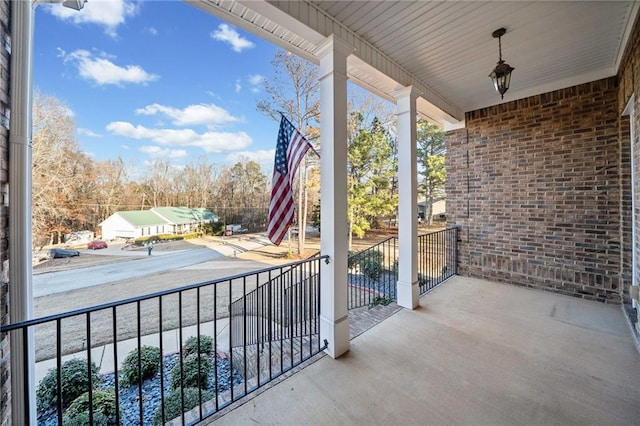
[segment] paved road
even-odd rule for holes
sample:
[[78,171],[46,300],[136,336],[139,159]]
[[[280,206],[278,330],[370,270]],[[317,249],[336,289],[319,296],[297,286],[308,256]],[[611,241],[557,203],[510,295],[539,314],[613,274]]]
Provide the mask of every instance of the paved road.
[[206,248],[164,253],[159,252],[149,256],[140,256],[134,260],[105,265],[62,271],[39,274],[33,276],[33,297],[35,298],[77,289],[125,280],[146,275],[156,274],[168,270],[176,269],[222,258],[223,254],[215,250]]

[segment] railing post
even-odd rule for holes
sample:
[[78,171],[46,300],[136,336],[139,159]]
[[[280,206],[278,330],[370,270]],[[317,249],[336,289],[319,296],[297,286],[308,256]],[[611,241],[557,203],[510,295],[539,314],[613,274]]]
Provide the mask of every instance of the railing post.
[[336,358],[348,351],[350,346],[347,306],[347,249],[348,245],[347,206],[347,86],[347,58],[354,49],[345,42],[331,35],[322,43],[315,54],[320,60],[320,94],[322,155],[321,160],[321,180],[322,192],[321,215],[322,219],[321,236],[321,252],[330,257],[330,264],[321,264],[321,339],[328,341],[327,353],[332,357]]
[[419,291],[417,275],[417,191],[417,165],[416,142],[416,105],[417,91],[412,87],[407,87],[397,91],[394,95],[397,101],[398,135],[398,163],[403,165],[398,171],[399,213],[398,235],[400,243],[399,248],[399,270],[397,286],[397,305],[414,310],[419,304]]

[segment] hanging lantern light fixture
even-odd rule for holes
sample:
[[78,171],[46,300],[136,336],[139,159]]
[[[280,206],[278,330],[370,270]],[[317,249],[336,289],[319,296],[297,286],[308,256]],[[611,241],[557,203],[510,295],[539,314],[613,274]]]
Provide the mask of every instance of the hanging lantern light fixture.
[[501,38],[506,32],[506,28],[501,28],[494,31],[492,34],[493,38],[498,38],[499,46],[499,60],[496,65],[496,66],[489,76],[492,80],[495,90],[501,94],[501,98],[504,99],[504,94],[509,89],[511,74],[514,68],[504,62],[502,58],[501,45]]

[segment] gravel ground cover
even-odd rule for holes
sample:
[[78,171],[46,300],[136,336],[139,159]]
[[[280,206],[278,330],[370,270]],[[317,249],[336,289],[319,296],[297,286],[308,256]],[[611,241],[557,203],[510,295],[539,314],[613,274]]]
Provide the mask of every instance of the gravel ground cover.
[[[160,371],[154,378],[144,381],[142,387],[143,409],[143,423],[140,422],[140,396],[138,384],[128,387],[120,387],[119,398],[122,425],[140,425],[145,426],[154,424],[153,419],[157,410],[161,405],[161,389]],[[229,359],[223,359],[214,354],[212,361],[217,361],[217,376],[213,373],[208,376],[207,390],[213,391],[217,388],[219,393],[223,393],[229,390],[231,382],[235,386],[242,382],[242,375],[234,369],[232,374]],[[165,399],[170,391],[170,382],[171,370],[177,365],[179,357],[177,353],[164,356],[163,360],[164,388]],[[58,422],[57,415],[54,406],[39,412],[37,422],[38,426],[56,426]],[[98,387],[105,389],[115,387],[115,377],[112,373],[101,376],[101,381]],[[119,381],[123,379],[120,375]]]

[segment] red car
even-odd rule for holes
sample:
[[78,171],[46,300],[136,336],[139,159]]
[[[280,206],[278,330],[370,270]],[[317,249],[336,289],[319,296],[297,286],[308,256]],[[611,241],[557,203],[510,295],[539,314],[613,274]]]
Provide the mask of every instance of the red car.
[[94,249],[92,250],[107,248],[108,246],[106,242],[105,241],[97,240],[96,240],[89,243],[88,242],[87,248],[90,249]]

